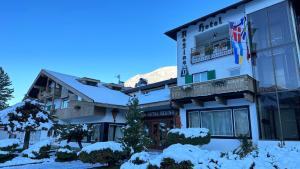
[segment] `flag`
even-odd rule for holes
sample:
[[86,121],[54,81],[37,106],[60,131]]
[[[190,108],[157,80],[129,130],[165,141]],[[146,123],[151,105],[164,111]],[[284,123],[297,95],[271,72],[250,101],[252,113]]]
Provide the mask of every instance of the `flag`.
[[231,42],[233,50],[235,61],[236,64],[242,64],[245,57],[245,55],[247,55],[247,59],[251,59],[250,58],[247,42],[247,19],[248,18],[244,17],[238,22],[230,22],[230,30]]

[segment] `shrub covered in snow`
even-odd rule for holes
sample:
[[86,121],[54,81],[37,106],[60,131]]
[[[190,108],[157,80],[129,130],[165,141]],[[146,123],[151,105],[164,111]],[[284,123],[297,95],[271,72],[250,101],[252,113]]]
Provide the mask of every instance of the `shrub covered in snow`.
[[15,151],[16,148],[20,145],[20,141],[17,139],[2,139],[4,140],[0,140],[0,151],[11,151],[9,152]]
[[56,159],[55,161],[61,162],[70,161],[77,160],[77,153],[71,149],[71,147],[67,145],[68,146],[62,147],[64,148],[59,148],[56,152]]
[[12,159],[17,156],[17,155],[11,152],[5,151],[0,151],[0,163],[3,163]]
[[147,163],[141,164],[140,165],[134,164],[130,160],[122,165],[120,169],[164,169],[169,168],[175,169],[179,168],[182,169],[186,168],[190,168],[192,163],[193,168],[198,169],[210,169],[214,168],[221,169],[260,169],[264,168],[279,169],[294,169],[299,168],[300,164],[300,148],[294,147],[283,147],[283,148],[273,145],[266,146],[262,146],[242,158],[237,154],[232,153],[234,152],[227,152],[223,153],[216,151],[210,151],[199,148],[199,146],[188,145],[174,144],[163,151],[161,154],[150,157]]
[[179,129],[172,129],[168,132],[167,137],[167,144],[170,145],[179,143],[182,144],[201,145],[208,144],[210,141],[211,136],[208,129],[204,128],[183,128]]
[[98,142],[85,147],[77,154],[79,154],[79,158],[82,162],[91,163],[105,163],[109,165],[110,166],[112,166],[124,159],[126,154],[122,145],[122,144],[110,141],[108,142]]
[[27,149],[22,152],[23,156],[28,157],[34,159],[36,159],[49,158],[49,154],[51,146],[51,140],[43,140],[45,141],[41,141],[31,146]]

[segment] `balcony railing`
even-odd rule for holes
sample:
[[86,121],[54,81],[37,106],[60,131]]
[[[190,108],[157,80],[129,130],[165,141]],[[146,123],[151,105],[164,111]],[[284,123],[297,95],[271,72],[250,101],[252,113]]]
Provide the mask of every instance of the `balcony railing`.
[[226,39],[222,39],[224,40],[217,41],[212,43],[201,45],[191,49],[191,63],[193,64],[202,62],[216,58],[224,56],[231,55],[233,52],[230,40]]
[[183,86],[179,86],[171,88],[171,99],[174,100],[189,98],[195,98],[205,96],[210,96],[239,92],[249,92],[254,93],[255,91],[254,84],[254,79],[251,77],[247,75],[243,75],[239,76],[209,81],[205,82],[195,83],[189,85]]
[[55,115],[60,119],[68,119],[84,117],[96,115],[94,113],[94,103],[90,102],[80,101],[74,100],[70,100],[67,108],[59,109],[56,110]]

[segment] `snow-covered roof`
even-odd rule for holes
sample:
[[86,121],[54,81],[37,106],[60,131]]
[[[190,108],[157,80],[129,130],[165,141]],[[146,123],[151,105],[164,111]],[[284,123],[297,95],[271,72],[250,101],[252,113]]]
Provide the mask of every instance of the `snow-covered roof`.
[[88,97],[97,103],[107,104],[116,105],[126,106],[129,100],[129,96],[119,91],[113,90],[109,88],[104,86],[103,83],[98,83],[98,86],[92,86],[84,84],[78,81],[79,77],[64,74],[48,70],[42,70],[49,74],[66,84],[77,91]]
[[139,99],[139,103],[142,104],[157,103],[155,102],[169,101],[170,99],[170,90],[169,88],[165,88],[163,89],[152,91],[148,93],[144,94],[140,92],[139,92],[135,94],[138,99]]

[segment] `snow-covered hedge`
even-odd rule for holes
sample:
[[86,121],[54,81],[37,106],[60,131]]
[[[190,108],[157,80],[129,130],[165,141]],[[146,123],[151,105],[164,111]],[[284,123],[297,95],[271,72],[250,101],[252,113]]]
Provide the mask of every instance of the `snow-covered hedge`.
[[0,140],[0,151],[14,151],[18,146],[19,148],[20,142],[18,139],[2,139],[4,140]]
[[11,152],[5,151],[0,151],[0,163],[3,163],[12,159],[17,156],[17,155]]
[[55,161],[61,162],[70,161],[77,160],[77,154],[76,152],[72,150],[70,146],[66,146],[62,148],[59,148],[56,152],[56,157]]
[[261,147],[246,156],[242,158],[237,154],[230,152],[224,152],[203,150],[198,146],[188,145],[176,144],[171,146],[164,150],[161,154],[157,155],[148,154],[148,156],[144,154],[137,154],[134,158],[141,156],[140,158],[147,156],[146,163],[142,164],[134,164],[131,159],[127,162],[122,165],[120,169],[164,169],[168,168],[177,169],[178,167],[185,168],[191,168],[190,163],[196,169],[210,169],[214,168],[221,169],[261,169],[265,168],[276,169],[295,169],[299,168],[300,164],[300,147],[285,147],[281,148],[277,146],[273,145]]
[[109,142],[98,142],[85,147],[77,154],[79,154],[79,158],[82,162],[91,163],[105,163],[109,165],[109,166],[114,165],[124,159],[126,154],[123,146],[119,143],[111,141],[107,141]]
[[44,140],[42,141],[41,141],[31,146],[27,149],[22,152],[23,156],[28,157],[34,159],[50,158],[49,157],[49,153],[51,146],[51,140]]
[[167,137],[167,144],[170,145],[179,143],[182,144],[201,145],[208,144],[210,141],[211,136],[208,129],[204,128],[183,128],[179,129],[172,129],[168,132]]

